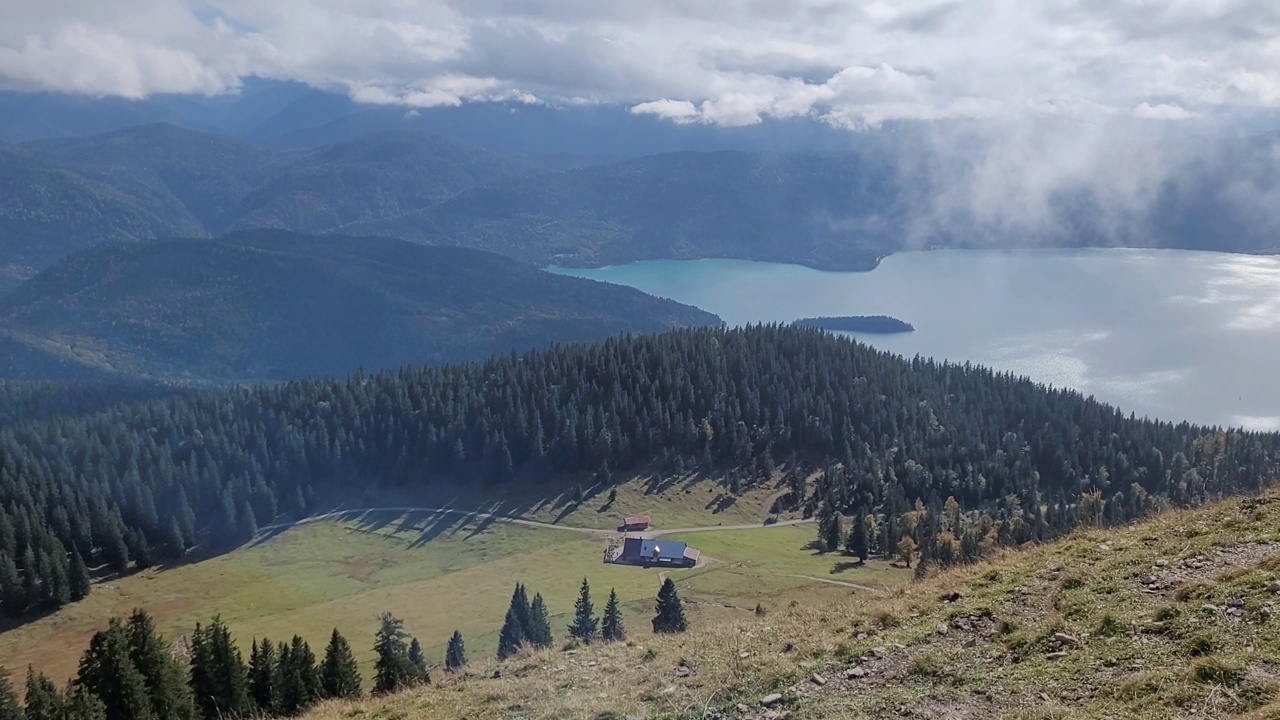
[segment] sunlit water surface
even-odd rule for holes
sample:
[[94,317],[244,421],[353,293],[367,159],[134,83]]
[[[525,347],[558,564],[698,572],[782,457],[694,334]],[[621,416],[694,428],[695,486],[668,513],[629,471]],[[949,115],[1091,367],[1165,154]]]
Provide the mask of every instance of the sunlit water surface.
[[654,261],[597,269],[561,269],[557,272],[627,285],[714,312],[733,325],[823,315],[892,315],[914,324],[916,332],[896,335],[857,335],[864,342],[898,353],[977,362],[1090,394],[1143,416],[1280,430],[1280,258],[1200,252],[1097,249],[1093,250],[948,251],[903,253],[886,258],[878,269],[865,273],[823,272],[799,266],[732,260]]

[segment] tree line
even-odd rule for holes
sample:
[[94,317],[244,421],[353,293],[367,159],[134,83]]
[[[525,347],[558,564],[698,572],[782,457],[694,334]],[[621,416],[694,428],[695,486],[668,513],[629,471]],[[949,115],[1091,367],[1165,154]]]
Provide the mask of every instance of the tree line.
[[1078,394],[976,366],[898,356],[816,330],[773,326],[735,329],[693,329],[496,357],[484,362],[170,396],[0,425],[0,614],[17,617],[83,597],[87,572],[114,573],[237,545],[279,516],[299,517],[374,487],[419,488],[452,483],[476,484],[592,482],[597,490],[637,472],[658,473],[664,480],[695,472],[723,483],[730,495],[759,483],[782,481],[791,488],[781,506],[867,519],[870,548],[889,553],[908,535],[928,558],[973,558],[986,546],[1050,539],[1083,522],[1122,523],[1162,507],[1191,505],[1224,495],[1256,490],[1276,476],[1280,435],[1144,420]]
[[[515,588],[499,634],[497,657],[500,661],[512,657],[527,647],[537,650],[550,648],[554,641],[545,603],[539,593],[530,601],[526,586],[518,583]],[[588,579],[584,577],[575,603],[572,622],[567,627],[568,635],[573,641],[588,644],[598,640],[608,643],[626,641],[627,634],[616,590],[611,589],[603,614],[597,617]],[[653,633],[681,633],[689,628],[675,582],[666,577],[661,585],[656,602],[656,612],[652,621]]]
[[[301,636],[277,644],[266,638],[253,638],[247,664],[226,623],[216,616],[208,625],[197,625],[187,640],[175,648],[160,635],[151,616],[139,608],[126,620],[110,618],[107,628],[94,634],[81,658],[77,676],[62,690],[44,674],[28,668],[23,704],[5,671],[0,668],[0,720],[217,720],[240,717],[287,717],[299,715],[315,704],[327,699],[356,699],[363,695],[362,679],[354,653],[345,637],[335,628],[320,660]],[[376,657],[373,693],[385,694],[431,683],[429,667],[420,642],[406,633],[402,620],[387,612],[381,615],[373,646]],[[525,586],[517,583],[500,637],[497,659],[507,659],[524,648],[546,649],[554,642],[546,605],[539,593],[530,601]],[[584,577],[569,633],[577,642],[619,642],[627,638],[616,593],[612,590],[602,618],[595,618],[588,582]],[[683,632],[688,626],[673,580],[666,578],[658,594],[654,632]],[[459,672],[468,664],[462,632],[455,630],[448,642],[443,663],[446,672]]]
[[[281,717],[298,715],[321,700],[360,698],[363,692],[361,675],[351,646],[335,628],[320,660],[301,636],[277,644],[266,638],[254,638],[247,664],[227,625],[217,616],[207,625],[197,625],[190,637],[174,647],[157,632],[153,619],[139,608],[125,621],[112,617],[106,629],[95,633],[80,660],[78,674],[62,689],[34,668],[28,668],[24,708],[6,672],[0,671],[0,720],[212,720],[235,717]],[[427,663],[416,638],[407,643],[401,620],[384,613],[375,640],[376,664],[373,692],[382,694],[429,682]],[[455,632],[456,650],[452,668],[462,666],[461,634]]]

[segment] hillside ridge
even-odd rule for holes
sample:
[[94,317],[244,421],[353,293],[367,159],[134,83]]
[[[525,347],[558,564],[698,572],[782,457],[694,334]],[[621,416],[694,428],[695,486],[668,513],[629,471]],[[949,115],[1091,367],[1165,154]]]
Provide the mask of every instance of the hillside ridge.
[[720,323],[715,315],[619,286],[557,276],[491,253],[460,248],[431,247],[389,238],[310,237],[281,231],[247,231],[215,239],[164,240],[94,247],[60,261],[0,299],[0,349],[6,352],[8,378],[38,378],[51,368],[63,376],[125,375],[204,383],[290,379],[478,359],[497,353],[527,350],[557,342],[591,341],[626,332],[650,332],[676,327]]
[[628,642],[527,653],[506,663],[477,660],[460,675],[441,674],[435,685],[381,698],[323,704],[305,716],[310,720],[330,720],[356,715],[452,718],[663,718],[685,720],[737,717],[759,720],[822,718],[1119,718],[1276,717],[1280,707],[1276,660],[1280,637],[1270,616],[1280,604],[1280,493],[1274,490],[1190,510],[1173,510],[1132,526],[1081,529],[1054,543],[1001,553],[977,564],[935,573],[881,597],[855,591],[850,596],[815,600],[697,624],[702,614],[691,606],[692,629],[685,635],[661,636],[639,630]]

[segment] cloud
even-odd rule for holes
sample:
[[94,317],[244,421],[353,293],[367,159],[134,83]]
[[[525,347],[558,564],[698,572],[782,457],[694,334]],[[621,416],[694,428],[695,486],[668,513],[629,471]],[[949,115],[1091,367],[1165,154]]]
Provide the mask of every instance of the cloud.
[[749,125],[768,118],[815,117],[851,129],[899,119],[1001,118],[1050,113],[1115,113],[1160,120],[1189,120],[1224,109],[1274,108],[1280,104],[1280,6],[1269,0],[1044,0],[910,0],[855,3],[823,0],[332,0],[0,0],[0,85],[132,97],[162,92],[215,94],[234,90],[246,75],[296,79],[321,87],[343,89],[359,100],[419,107],[482,100],[542,101],[565,104],[616,103],[677,122]]

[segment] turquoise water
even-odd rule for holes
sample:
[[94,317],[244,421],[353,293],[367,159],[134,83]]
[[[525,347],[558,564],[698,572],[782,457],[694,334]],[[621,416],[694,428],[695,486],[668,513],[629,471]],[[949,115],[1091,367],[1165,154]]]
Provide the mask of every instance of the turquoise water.
[[893,336],[859,335],[859,339],[886,350],[985,364],[1094,395],[1141,416],[1280,430],[1280,258],[1198,252],[1096,249],[1092,250],[947,251],[906,253],[890,256],[874,271],[863,273],[822,272],[799,266],[731,260],[656,261],[596,269],[561,269],[557,272],[627,285],[717,313],[731,324],[789,320],[818,315],[892,315],[915,325],[917,332]]

